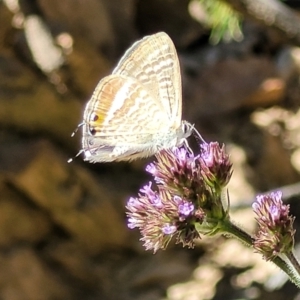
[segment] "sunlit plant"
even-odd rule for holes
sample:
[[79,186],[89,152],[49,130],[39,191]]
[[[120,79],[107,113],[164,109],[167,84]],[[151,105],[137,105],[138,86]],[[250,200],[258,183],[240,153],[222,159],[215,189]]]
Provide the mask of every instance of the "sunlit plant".
[[268,194],[258,195],[252,206],[255,213],[258,226],[257,232],[252,235],[246,232],[232,221],[229,212],[229,195],[226,187],[232,175],[232,165],[224,146],[220,146],[218,142],[204,143],[200,144],[200,154],[194,155],[188,146],[162,151],[156,155],[157,161],[150,163],[145,170],[153,176],[153,180],[141,188],[137,196],[129,199],[127,204],[128,228],[138,228],[142,236],[141,239],[146,249],[156,252],[160,249],[166,249],[173,237],[177,242],[192,249],[195,245],[195,241],[203,236],[212,236],[218,234],[235,237],[262,255],[265,260],[273,262],[286,273],[295,284],[300,288],[300,269],[299,264],[294,254],[294,239],[295,231],[293,227],[294,217],[289,214],[289,205],[285,205],[282,201],[282,193],[279,191]]

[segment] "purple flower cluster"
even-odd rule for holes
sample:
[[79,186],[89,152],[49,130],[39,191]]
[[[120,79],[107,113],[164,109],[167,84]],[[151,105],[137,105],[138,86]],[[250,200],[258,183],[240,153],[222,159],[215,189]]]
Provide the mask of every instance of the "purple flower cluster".
[[225,146],[220,147],[219,144],[214,142],[215,143],[203,144],[202,146],[201,165],[201,169],[202,167],[201,173],[203,177],[207,184],[211,185],[212,183],[215,188],[222,188],[227,185],[232,175],[232,165],[229,160],[229,156],[225,153]]
[[145,248],[148,250],[152,249],[155,253],[158,249],[165,249],[172,237],[175,237],[177,243],[181,242],[184,246],[194,247],[195,239],[200,237],[199,229],[203,223],[206,229],[212,229],[208,220],[212,220],[213,227],[217,222],[215,218],[225,218],[226,214],[223,208],[221,200],[221,193],[223,189],[227,184],[232,174],[231,164],[227,155],[224,150],[224,147],[220,147],[218,143],[202,144],[200,154],[195,156],[191,151],[184,148],[176,148],[172,150],[165,150],[156,155],[157,161],[150,164],[146,167],[146,171],[150,173],[154,178],[156,187],[154,190],[152,182],[140,189],[138,197],[131,197],[128,202],[126,208],[127,208],[128,224],[129,228],[139,228]]
[[294,243],[294,237],[295,231],[293,228],[294,217],[289,216],[289,205],[284,205],[281,198],[283,194],[279,191],[265,195],[259,195],[252,206],[256,215],[256,219],[258,223],[259,229],[254,239],[254,247],[256,251],[262,253],[267,260],[269,260],[281,254],[287,254],[293,249]]

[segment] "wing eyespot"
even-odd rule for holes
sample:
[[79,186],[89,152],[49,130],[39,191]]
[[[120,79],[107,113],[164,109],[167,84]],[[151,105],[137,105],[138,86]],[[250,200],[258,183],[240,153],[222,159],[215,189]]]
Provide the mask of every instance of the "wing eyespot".
[[99,116],[97,114],[93,112],[90,116],[90,121],[92,122],[96,122],[99,118]]
[[94,127],[90,127],[89,130],[90,134],[94,136],[96,135],[97,131]]

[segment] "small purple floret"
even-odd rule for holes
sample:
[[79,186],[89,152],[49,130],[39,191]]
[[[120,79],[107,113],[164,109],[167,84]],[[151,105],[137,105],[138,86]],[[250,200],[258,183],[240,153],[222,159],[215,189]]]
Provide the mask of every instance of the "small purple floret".
[[163,233],[167,235],[170,235],[176,232],[177,229],[176,226],[168,224],[165,224],[162,228]]
[[191,202],[183,201],[178,207],[179,214],[186,216],[189,216],[194,210],[194,206]]

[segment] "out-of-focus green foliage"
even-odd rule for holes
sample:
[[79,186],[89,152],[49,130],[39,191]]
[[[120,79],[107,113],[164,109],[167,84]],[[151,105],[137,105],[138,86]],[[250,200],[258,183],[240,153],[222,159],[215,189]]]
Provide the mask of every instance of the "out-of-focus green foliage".
[[230,6],[223,2],[219,0],[198,0],[203,7],[205,11],[207,16],[206,21],[207,26],[211,27],[211,34],[210,39],[213,44],[217,44],[221,40],[226,41],[235,40],[240,41],[243,37],[240,25],[242,17],[240,14],[233,10]]

